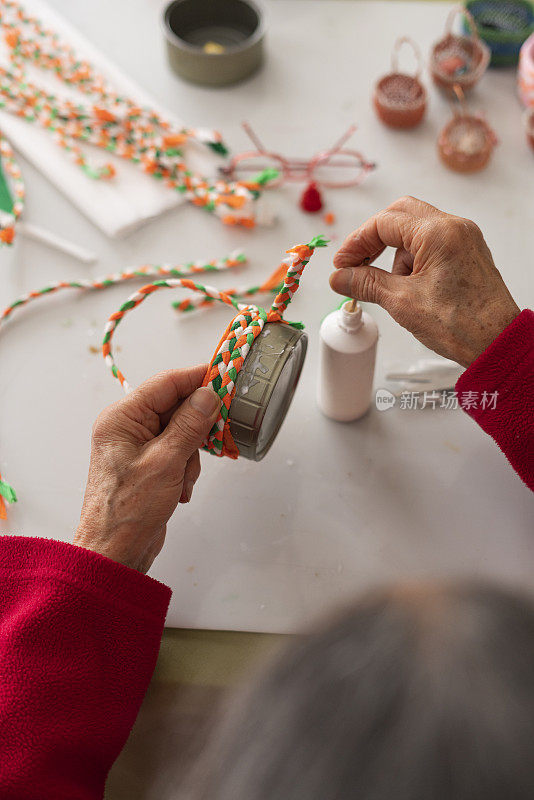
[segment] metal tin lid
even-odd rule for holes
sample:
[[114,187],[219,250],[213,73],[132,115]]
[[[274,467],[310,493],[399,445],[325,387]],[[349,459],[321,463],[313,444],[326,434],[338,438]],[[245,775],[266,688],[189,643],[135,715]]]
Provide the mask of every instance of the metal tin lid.
[[266,323],[261,333],[257,336],[236,380],[236,391],[229,410],[230,431],[241,456],[251,460],[259,461],[265,456],[275,439],[287,413],[297,385],[305,358],[307,347],[307,338],[305,334],[284,323]]

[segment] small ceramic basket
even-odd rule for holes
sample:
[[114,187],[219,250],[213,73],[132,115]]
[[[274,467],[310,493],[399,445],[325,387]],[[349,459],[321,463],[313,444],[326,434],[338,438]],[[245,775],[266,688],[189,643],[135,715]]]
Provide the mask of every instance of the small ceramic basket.
[[[396,42],[393,50],[391,64],[391,72],[380,79],[376,85],[373,100],[374,107],[380,120],[386,125],[393,128],[411,128],[417,126],[423,119],[426,107],[426,91],[420,79],[423,67],[422,55],[416,43],[408,37],[401,37]],[[400,72],[398,66],[400,50],[404,44],[409,45],[414,52],[417,62],[417,69],[414,75]]]
[[264,24],[264,13],[257,0],[174,0],[165,9],[163,15],[163,27],[166,40],[168,59],[173,70],[181,77],[191,82],[211,86],[224,86],[243,80],[258,69],[263,60]]
[[485,168],[489,161],[497,141],[495,133],[484,119],[477,115],[470,114],[466,106],[463,91],[459,86],[455,86],[454,91],[457,102],[454,107],[452,120],[443,128],[438,139],[438,150],[443,163],[451,170],[462,173],[472,173],[477,172]]
[[[462,6],[458,6],[452,9],[447,20],[444,37],[433,46],[430,58],[430,69],[433,80],[440,87],[452,92],[454,86],[459,85],[464,92],[473,88],[484,74],[489,64],[491,54],[489,48],[479,37],[475,23],[470,13]],[[463,14],[468,22],[470,30],[470,35],[453,34],[452,29],[455,19],[458,14]]]

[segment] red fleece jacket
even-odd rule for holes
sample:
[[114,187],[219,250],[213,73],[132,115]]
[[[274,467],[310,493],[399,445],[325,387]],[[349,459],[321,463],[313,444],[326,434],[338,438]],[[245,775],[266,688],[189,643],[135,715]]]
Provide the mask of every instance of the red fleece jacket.
[[[534,491],[534,311],[524,310],[474,362],[462,375],[455,386],[463,408],[496,442],[516,471],[530,489]],[[468,408],[472,399],[475,404]]]
[[[126,741],[154,669],[171,590],[156,581],[94,553],[74,546],[53,540],[0,536],[0,800],[102,800],[107,773]],[[497,442],[524,481],[534,490],[534,313],[525,310],[461,377],[456,387],[462,403],[468,392],[477,392],[477,404],[467,411]],[[497,392],[495,409],[490,396]],[[480,400],[486,391],[487,403]]]
[[144,575],[82,548],[49,539],[0,536],[0,800],[101,800],[108,771],[121,750],[132,727],[154,669],[171,592],[167,587]]

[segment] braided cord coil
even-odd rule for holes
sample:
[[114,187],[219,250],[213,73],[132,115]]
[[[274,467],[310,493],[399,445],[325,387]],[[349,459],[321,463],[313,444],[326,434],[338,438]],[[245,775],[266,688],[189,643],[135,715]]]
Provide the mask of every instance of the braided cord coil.
[[[160,276],[168,276],[174,279],[194,274],[223,272],[244,265],[247,258],[240,252],[236,252],[225,258],[207,261],[196,261],[177,266],[163,265],[146,265],[133,269],[128,269],[120,273],[108,275],[96,280],[86,280],[62,281],[50,284],[40,289],[21,296],[4,309],[0,315],[0,330],[16,310],[25,306],[33,300],[51,295],[63,289],[94,290],[101,290],[123,282],[135,279]],[[17,496],[13,487],[0,476],[0,519],[6,519],[6,502],[11,504],[17,501]],[[265,284],[265,291],[274,291]],[[262,287],[256,287],[259,291]]]
[[[239,303],[235,297],[212,287],[199,284],[185,278],[160,280],[143,287],[130,296],[126,302],[110,317],[105,330],[102,348],[104,358],[113,375],[121,384],[126,392],[130,391],[130,387],[121,371],[117,367],[112,350],[112,339],[117,327],[127,313],[141,304],[148,296],[161,289],[182,287],[201,293],[204,297],[234,307],[238,312],[224,333],[208,368],[203,384],[212,388],[221,398],[221,410],[203,448],[213,455],[237,458],[239,453],[230,433],[228,421],[229,411],[235,392],[236,379],[255,340],[267,322],[285,322],[283,315],[299,285],[302,272],[316,248],[326,246],[328,241],[319,235],[306,245],[299,245],[288,250],[281,266],[286,270],[285,279],[268,312],[259,306]],[[286,323],[300,328],[302,323]],[[277,278],[280,272],[280,268],[274,273]]]
[[[85,291],[102,290],[117,284],[131,280],[150,277],[162,277],[168,280],[155,282],[164,286],[184,286],[200,293],[200,297],[189,298],[173,305],[180,312],[210,307],[218,300],[226,303],[240,312],[229,325],[224,337],[234,325],[232,333],[249,326],[256,332],[257,326],[252,324],[256,313],[261,320],[261,327],[270,314],[273,320],[280,318],[280,309],[284,310],[291,295],[296,289],[300,275],[307,260],[301,262],[293,255],[285,259],[269,279],[259,286],[231,289],[226,292],[203,286],[187,279],[189,275],[223,272],[244,265],[247,258],[240,252],[236,252],[227,257],[208,261],[192,261],[179,266],[163,265],[147,265],[104,276],[95,280],[59,281],[23,295],[15,300],[0,313],[0,330],[16,311],[34,300],[54,294],[63,289],[75,289]],[[229,363],[230,348],[221,346],[214,357],[208,373],[215,364],[220,381],[215,374],[211,382],[223,400],[224,407],[229,408],[231,398],[228,379],[233,373],[229,375],[223,388],[222,364]],[[261,293],[277,292],[276,309],[268,313],[256,306],[242,305],[239,300]],[[17,503],[16,490],[0,475],[0,519],[7,518],[6,503]],[[315,247],[327,244],[321,237],[317,237],[309,245],[294,248],[292,252],[300,251],[302,257],[308,260]],[[121,309],[119,320],[113,325],[114,329],[126,311],[127,302]],[[222,449],[214,444],[213,453],[223,455]],[[118,378],[122,377],[115,366]],[[243,360],[248,350],[243,350]],[[141,295],[142,299],[147,296],[148,292]],[[114,367],[110,350],[111,361],[110,366]],[[242,342],[243,332],[238,338]]]
[[[92,165],[77,142],[89,144],[130,161],[171,189],[181,192],[192,203],[216,214],[228,225],[255,226],[254,205],[264,183],[270,179],[268,171],[251,182],[210,180],[188,169],[184,160],[182,147],[192,139],[223,155],[228,153],[220,134],[216,131],[174,126],[154,110],[140,107],[130,99],[115,92],[88,61],[78,58],[73,48],[61,41],[59,36],[29,14],[14,0],[0,0],[0,24],[5,42],[9,49],[10,65],[0,69],[0,107],[14,115],[49,130],[57,143],[83,172],[93,179],[112,179],[115,175],[113,164]],[[28,80],[25,73],[26,64],[54,74],[68,86],[74,87],[89,98],[87,103],[73,102],[55,95]]]

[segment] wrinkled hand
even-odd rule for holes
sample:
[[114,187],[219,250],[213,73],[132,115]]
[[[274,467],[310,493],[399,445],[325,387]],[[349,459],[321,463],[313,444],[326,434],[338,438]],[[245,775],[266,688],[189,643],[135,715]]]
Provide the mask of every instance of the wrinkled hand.
[[207,387],[200,388],[207,366],[202,365],[189,369],[166,371],[148,380],[126,397],[105,409],[99,416],[93,428],[90,468],[79,528],[75,535],[74,544],[96,552],[145,573],[163,546],[167,523],[179,502],[187,503],[191,498],[194,485],[200,474],[199,451],[216,419],[221,404],[217,395]]
[[[467,367],[476,359],[520,312],[495,265],[479,228],[471,221],[442,212],[430,205],[411,197],[404,197],[372,217],[348,237],[334,259],[335,272],[330,277],[330,285],[336,292],[361,300],[379,304],[399,323],[430,349]],[[361,265],[365,258],[376,259],[387,246],[396,247],[396,252],[391,273],[375,267]]]

